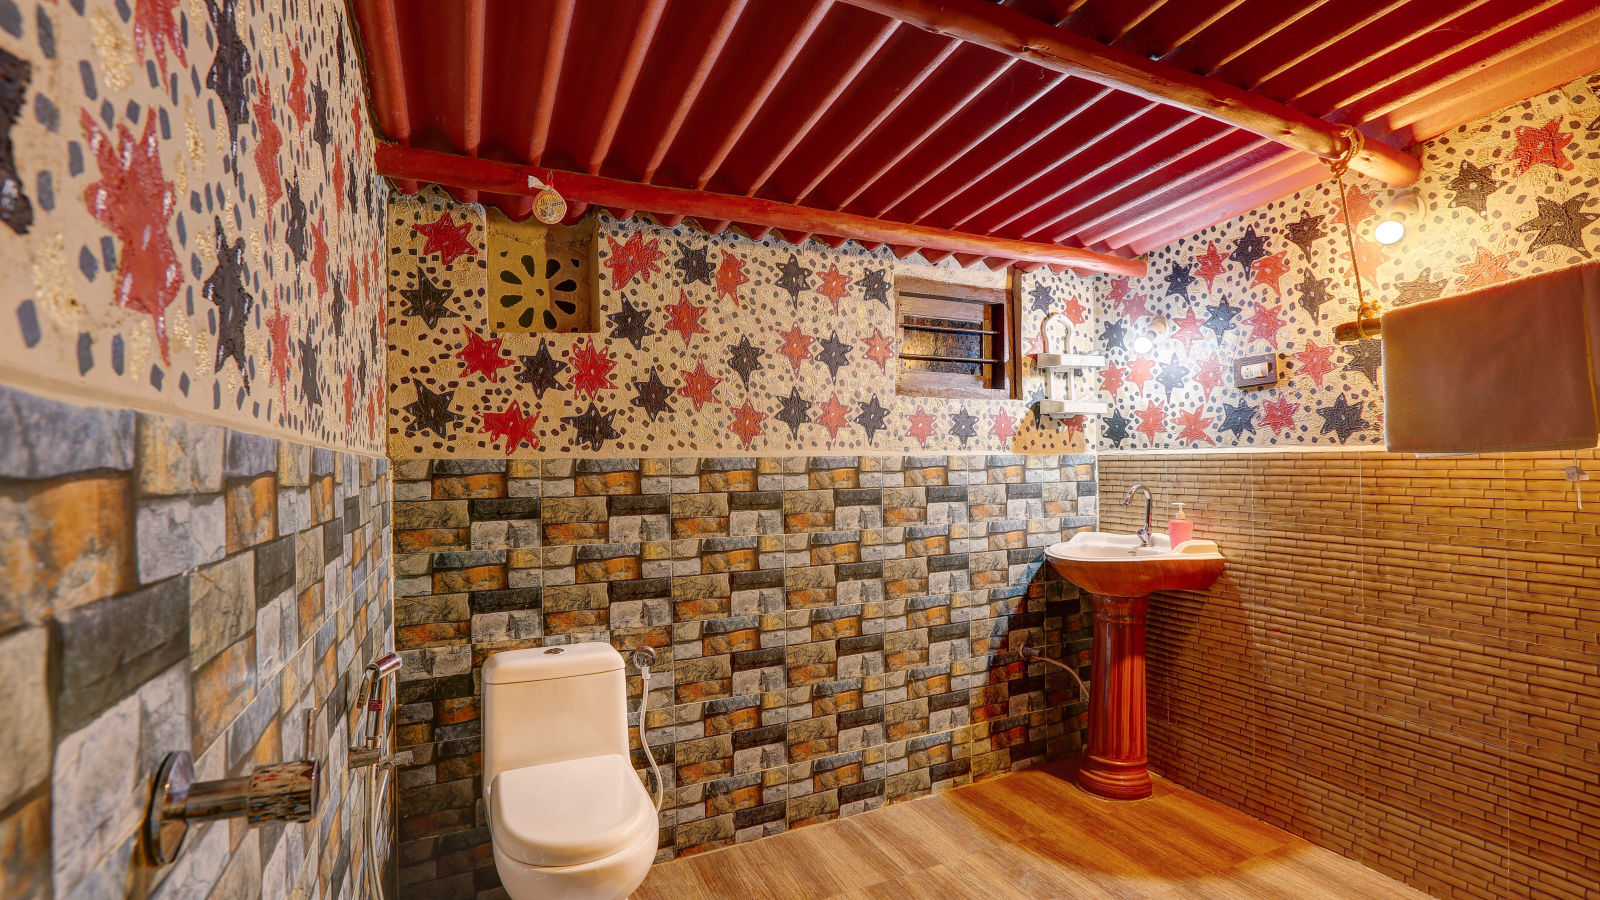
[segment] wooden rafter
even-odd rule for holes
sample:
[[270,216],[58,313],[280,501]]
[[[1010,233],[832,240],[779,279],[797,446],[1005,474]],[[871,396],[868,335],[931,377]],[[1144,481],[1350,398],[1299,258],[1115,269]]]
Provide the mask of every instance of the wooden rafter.
[[956,253],[1065,266],[1083,271],[1142,276],[1147,270],[1143,261],[1050,244],[1013,240],[888,221],[829,210],[803,207],[764,199],[650,185],[587,174],[552,170],[379,142],[374,161],[379,173],[395,179],[428,183],[495,194],[524,196],[537,191],[529,186],[530,176],[555,186],[573,204],[604,206],[619,210],[646,210],[656,214],[692,216],[701,221],[732,220],[796,234],[821,234],[861,241],[878,241],[948,254]]
[[[1164,104],[1180,107],[1257,134],[1295,150],[1326,159],[1338,159],[1349,147],[1340,127],[1219,80],[1193,74],[1053,27],[1018,11],[981,0],[841,0],[849,4],[885,15],[937,34],[953,37],[1009,56],[1025,59],[1046,69],[1088,79]],[[1400,150],[1371,140],[1352,161],[1351,168],[1394,185],[1412,184],[1420,174],[1420,160]]]

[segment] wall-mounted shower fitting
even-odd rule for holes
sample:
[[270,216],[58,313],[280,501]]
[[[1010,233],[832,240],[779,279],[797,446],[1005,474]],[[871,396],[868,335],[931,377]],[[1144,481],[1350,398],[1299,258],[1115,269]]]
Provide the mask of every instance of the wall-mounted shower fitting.
[[188,750],[168,753],[157,772],[143,832],[147,855],[155,865],[167,865],[175,860],[183,847],[190,823],[245,816],[251,828],[269,822],[310,822],[315,816],[321,801],[322,766],[314,759],[316,711],[307,709],[302,759],[255,767],[248,776],[195,783],[192,756]]
[[373,765],[381,760],[380,739],[386,732],[383,715],[388,696],[385,686],[388,680],[402,665],[402,659],[398,654],[391,652],[375,660],[367,666],[359,701],[366,714],[365,739],[361,744],[352,744],[348,749],[348,764],[352,769]]

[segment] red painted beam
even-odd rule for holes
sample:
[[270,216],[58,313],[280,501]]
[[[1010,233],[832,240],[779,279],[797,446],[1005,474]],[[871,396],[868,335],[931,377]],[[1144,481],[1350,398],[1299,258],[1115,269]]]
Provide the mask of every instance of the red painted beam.
[[809,208],[762,199],[648,185],[587,174],[562,172],[379,142],[375,154],[375,166],[382,175],[506,195],[530,195],[529,176],[557,186],[571,203],[650,211],[657,214],[693,216],[702,221],[726,219],[799,232],[827,234],[860,241],[882,241],[948,253],[972,253],[1008,259],[1059,264],[1085,271],[1141,276],[1147,272],[1145,262],[1049,244],[1026,242],[874,219],[835,211]]
[[548,44],[540,83],[538,99],[525,156],[536,163],[541,160],[547,148],[550,128],[556,102],[556,95],[566,54],[576,0],[557,0],[547,35]]
[[[951,36],[1009,56],[1026,59],[1049,70],[1082,77],[1154,101],[1192,111],[1260,135],[1292,149],[1326,159],[1338,159],[1349,147],[1340,127],[1227,83],[1149,60],[1131,52],[1107,46],[985,0],[841,0],[935,33]],[[1371,140],[1351,163],[1352,169],[1396,185],[1414,184],[1420,173],[1420,160],[1400,150]]]
[[612,93],[607,104],[600,131],[587,159],[587,171],[592,174],[598,173],[610,150],[629,100],[633,93],[638,77],[656,34],[659,23],[666,6],[666,0],[649,0],[642,16],[634,25],[634,32]]
[[380,130],[391,140],[408,141],[411,135],[409,109],[402,66],[398,25],[393,0],[361,0],[354,5],[355,16],[367,55],[370,92]]

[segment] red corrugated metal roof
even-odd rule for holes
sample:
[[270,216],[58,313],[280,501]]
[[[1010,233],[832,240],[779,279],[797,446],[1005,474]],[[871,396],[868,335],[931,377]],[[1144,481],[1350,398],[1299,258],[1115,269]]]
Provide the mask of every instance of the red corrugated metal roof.
[[[1322,179],[1320,162],[1233,127],[828,0],[355,0],[379,130],[400,144],[669,186],[764,198],[908,223],[1132,255]],[[1006,0],[1005,4],[1080,35],[1242,87],[1315,116],[1359,125],[1371,136],[1405,146],[1594,69],[1600,44],[1600,0]],[[527,197],[457,193],[461,199],[488,201],[519,220],[531,210]],[[701,222],[712,231],[731,223]]]

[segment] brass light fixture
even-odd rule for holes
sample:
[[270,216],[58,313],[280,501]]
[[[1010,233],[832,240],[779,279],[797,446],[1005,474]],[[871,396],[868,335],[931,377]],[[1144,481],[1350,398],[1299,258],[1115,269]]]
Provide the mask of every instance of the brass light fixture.
[[1335,329],[1335,340],[1347,342],[1377,337],[1381,335],[1381,310],[1376,300],[1369,303],[1364,295],[1352,224],[1349,213],[1343,176],[1352,160],[1360,153],[1364,142],[1364,136],[1352,126],[1342,125],[1342,129],[1347,140],[1346,152],[1335,160],[1325,160],[1336,181],[1358,301],[1356,321],[1339,324]]

